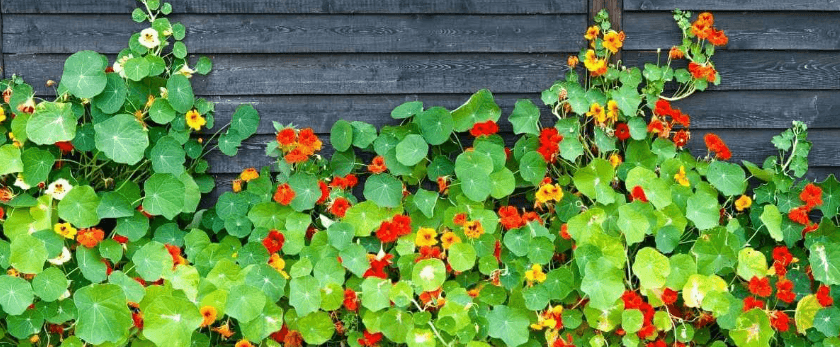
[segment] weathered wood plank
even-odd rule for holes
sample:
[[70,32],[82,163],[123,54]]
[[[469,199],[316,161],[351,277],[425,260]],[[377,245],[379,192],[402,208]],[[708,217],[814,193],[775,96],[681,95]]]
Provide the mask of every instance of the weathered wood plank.
[[[235,55],[221,54],[213,56],[214,70],[210,75],[193,77],[195,92],[200,95],[340,94],[452,93],[471,93],[484,87],[499,93],[540,92],[567,71],[565,60],[566,54],[420,54],[282,55]],[[45,54],[41,55],[14,54],[5,56],[8,72],[19,74],[31,83],[39,95],[50,95],[55,92],[43,85],[48,79],[59,80],[66,55]]]
[[840,11],[840,3],[835,0],[788,0],[780,1],[758,0],[744,0],[740,1],[724,0],[624,0],[624,9],[628,11],[650,11],[659,10],[670,11],[676,8],[684,10],[701,11],[741,11],[745,10],[756,11]]
[[[717,52],[713,59],[716,67],[722,76],[721,85],[709,87],[714,90],[755,90],[776,89],[780,90],[801,89],[840,89],[840,63],[835,52],[769,51],[730,51],[722,50]],[[657,61],[657,53],[648,51],[630,51],[624,50],[624,57],[626,64],[630,66],[643,66],[645,62]],[[668,49],[663,49],[663,61],[667,59]],[[685,63],[679,60],[674,66],[684,67]]]
[[[717,134],[728,144],[733,154],[732,162],[738,162],[746,160],[756,163],[762,163],[766,157],[779,154],[771,143],[771,139],[780,132],[774,129],[718,129],[716,130],[701,130],[692,132],[692,137],[688,146],[696,156],[701,156],[707,152],[702,137],[708,132],[713,132]],[[237,156],[232,158],[215,151],[207,155],[211,173],[237,173],[248,167],[259,167],[271,164],[274,159],[265,156],[265,144],[274,140],[273,135],[256,135],[244,143]],[[836,167],[840,166],[840,156],[835,155],[840,147],[840,129],[814,129],[809,132],[809,140],[813,142],[813,148],[809,157],[810,164],[814,166],[823,166]],[[324,144],[325,150],[320,154],[329,157],[332,153],[329,143],[329,136],[323,133],[320,137]],[[509,134],[504,137],[509,144],[514,144],[515,138]]]
[[[730,50],[840,50],[840,38],[838,38],[837,25],[840,20],[840,12],[799,13],[795,12],[739,12],[735,13],[724,12],[715,14],[715,21],[719,28],[724,30],[729,38],[729,42],[725,49]],[[658,48],[667,49],[681,42],[682,34],[673,21],[673,16],[667,12],[628,12],[625,16],[626,20],[624,30],[627,36],[624,46],[624,50],[654,50]]]
[[[192,15],[175,16],[170,20],[183,23],[187,29],[186,43],[192,53],[391,53],[414,52],[421,53],[470,52],[574,52],[584,43],[582,36],[573,34],[579,32],[586,22],[586,15],[313,15]],[[3,37],[4,53],[67,53],[85,49],[105,53],[116,53],[125,48],[130,36],[148,26],[132,22],[124,15],[50,15],[8,14],[3,16]]]
[[[692,116],[692,129],[758,128],[765,129],[783,129],[791,126],[791,120],[802,120],[811,128],[837,128],[840,115],[840,91],[710,91],[696,94],[673,104]],[[346,119],[364,121],[378,126],[399,123],[390,118],[390,110],[405,102],[418,100],[424,102],[424,107],[440,106],[454,110],[469,98],[469,94],[412,94],[408,95],[331,95],[207,97],[211,101],[216,102],[216,124],[227,124],[236,107],[244,103],[253,105],[264,118],[258,130],[258,134],[269,134],[275,132],[270,120],[310,127],[317,133],[328,133],[336,119]],[[543,124],[549,124],[553,117],[548,108],[543,106],[538,94],[497,94],[496,101],[502,109],[501,132],[510,131],[511,127],[507,120],[517,99],[529,99],[540,106]]]
[[[178,13],[309,13],[487,13],[514,14],[541,13],[585,13],[587,9],[586,0],[519,0],[515,1],[503,0],[323,0],[319,1],[309,0],[242,0],[220,1],[194,0],[171,0],[173,12]],[[2,11],[6,13],[130,13],[139,3],[127,0],[3,0]]]

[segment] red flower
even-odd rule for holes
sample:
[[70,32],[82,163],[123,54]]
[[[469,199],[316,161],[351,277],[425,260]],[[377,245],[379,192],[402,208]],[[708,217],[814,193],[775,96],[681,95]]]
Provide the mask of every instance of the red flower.
[[123,244],[127,243],[129,241],[127,237],[120,235],[115,235],[111,238],[113,239],[118,242],[118,243]]
[[615,135],[619,140],[624,141],[630,138],[630,133],[629,126],[625,123],[617,123],[616,126],[615,131]]
[[287,162],[292,164],[305,162],[308,158],[308,154],[303,151],[300,147],[296,147],[291,151],[284,156],[284,158]]
[[321,193],[321,195],[317,201],[316,203],[318,204],[322,204],[323,203],[329,198],[330,192],[329,188],[325,182],[319,180],[318,182]]
[[274,201],[282,205],[289,205],[294,198],[296,194],[288,183],[285,183],[278,186],[274,195],[273,198]]
[[466,221],[466,214],[462,213],[457,213],[453,218],[453,223],[456,225],[463,225]]
[[637,333],[638,338],[646,339],[652,336],[656,333],[656,327],[651,324],[645,324]]
[[680,130],[675,133],[673,140],[673,141],[677,147],[684,147],[687,143],[690,138],[690,132],[687,131],[683,129]]
[[810,220],[808,216],[808,212],[809,210],[807,206],[801,206],[790,210],[788,214],[789,219],[799,224],[806,225],[810,224]]
[[475,137],[484,136],[488,136],[494,134],[498,132],[498,127],[496,123],[492,120],[488,120],[488,121],[480,123],[475,123],[471,130],[470,129],[470,134]]
[[728,38],[725,34],[723,30],[720,30],[712,29],[712,33],[708,38],[709,41],[712,45],[717,46],[722,46],[727,44],[728,42]]
[[721,138],[716,135],[712,133],[709,133],[704,136],[704,141],[709,151],[714,153],[718,159],[725,160],[729,160],[731,157],[731,152],[728,147]]
[[506,230],[515,229],[524,226],[524,222],[516,207],[512,206],[503,206],[499,208],[498,214],[500,218],[500,222]]
[[778,331],[785,332],[789,330],[789,323],[790,319],[788,315],[781,311],[774,310],[770,314],[771,326]]
[[390,221],[383,221],[380,225],[375,234],[378,239],[383,243],[388,243],[393,242],[397,240],[399,236],[397,234],[395,229]]
[[436,181],[437,181],[438,189],[440,194],[446,194],[447,191],[449,187],[449,183],[447,178],[443,176],[439,177],[438,177]]
[[387,170],[387,165],[386,167],[384,157],[380,156],[376,156],[372,161],[370,165],[368,165],[368,169],[371,173],[378,174],[383,172]]
[[563,136],[559,134],[558,130],[552,127],[542,129],[539,138],[539,143],[540,145],[537,152],[541,154],[546,162],[549,163],[556,161],[556,155],[559,151],[559,143],[563,140]]
[[497,262],[501,263],[500,256],[501,258],[501,250],[502,250],[501,246],[501,242],[498,240],[497,239],[494,246],[494,250],[493,254],[497,261]]
[[636,309],[640,308],[643,303],[642,297],[635,292],[628,290],[622,294],[621,298],[624,303],[626,309]]
[[750,310],[754,308],[758,308],[763,309],[765,304],[764,301],[755,298],[751,296],[744,299],[743,310],[745,312]]
[[531,222],[534,221],[538,222],[539,224],[543,224],[543,222],[539,215],[536,212],[532,211],[531,212],[527,212],[522,215],[523,222],[526,224]]
[[801,193],[800,192],[799,198],[805,203],[808,208],[812,208],[822,204],[822,192],[821,188],[817,186],[812,183],[808,183],[805,187]]
[[648,202],[644,191],[642,187],[637,185],[632,188],[631,192],[631,196],[632,200],[639,200],[643,202]]
[[345,215],[347,210],[349,209],[350,205],[348,200],[342,197],[337,197],[329,207],[329,212],[338,217],[342,219]]
[[793,258],[792,254],[791,254],[786,246],[776,246],[773,251],[772,256],[775,261],[780,263],[784,266],[788,266],[792,262]]
[[420,256],[415,259],[415,263],[422,260],[436,258],[441,258],[441,249],[436,246],[422,246],[419,251]]
[[392,264],[391,260],[394,256],[391,254],[385,254],[381,256],[371,256],[370,261],[370,268],[363,274],[363,278],[374,277],[382,278],[383,279],[387,279],[389,275],[385,272],[385,268],[389,265]]
[[663,291],[663,292],[661,296],[662,301],[667,305],[671,305],[675,303],[677,301],[678,297],[678,293],[675,291],[671,289],[666,287]]
[[816,296],[818,301],[823,307],[827,307],[833,305],[833,299],[830,294],[830,287],[821,284],[817,291]]
[[571,238],[570,234],[568,232],[568,225],[565,223],[561,225],[560,235],[563,239],[568,240],[572,239]]
[[769,297],[772,293],[772,288],[769,283],[769,279],[767,277],[759,278],[757,276],[753,276],[750,280],[748,286],[750,292],[755,295],[762,297]]
[[349,288],[345,290],[344,295],[343,305],[347,310],[354,311],[358,309],[358,304],[357,293]]
[[776,285],[777,293],[776,295],[779,300],[788,303],[792,303],[795,299],[796,295],[792,292],[793,288],[793,282],[784,278],[780,278]]
[[280,232],[276,230],[271,230],[268,234],[262,241],[262,243],[269,253],[272,254],[278,252],[282,249],[285,240],[284,235]]
[[295,143],[297,139],[297,135],[294,129],[290,128],[285,128],[277,133],[276,138],[277,141],[280,145],[287,146],[291,145]]
[[[76,237],[77,241],[82,245],[88,248],[92,248],[99,244],[99,242],[103,240],[105,235],[102,229],[95,228],[80,229]],[[0,219],[2,216],[0,213]]]
[[63,154],[67,154],[73,151],[74,147],[72,143],[68,141],[63,141],[59,142],[54,143],[60,150]]

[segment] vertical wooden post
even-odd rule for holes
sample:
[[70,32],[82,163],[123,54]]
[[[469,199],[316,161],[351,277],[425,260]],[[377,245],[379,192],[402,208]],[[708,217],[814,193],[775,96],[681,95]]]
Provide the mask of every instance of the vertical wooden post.
[[[620,31],[623,27],[623,0],[589,0],[588,4],[589,12],[588,24],[590,25],[594,24],[594,17],[600,10],[605,9],[608,11],[611,25],[613,30]],[[621,60],[621,50],[614,56],[616,60]]]

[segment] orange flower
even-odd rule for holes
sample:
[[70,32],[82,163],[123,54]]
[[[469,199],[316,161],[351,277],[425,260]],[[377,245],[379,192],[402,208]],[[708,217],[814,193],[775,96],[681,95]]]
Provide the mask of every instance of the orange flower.
[[82,245],[88,248],[92,248],[96,246],[100,242],[104,239],[104,233],[101,229],[95,228],[91,228],[87,229],[82,229],[78,231],[77,237],[77,241]]
[[713,29],[710,24],[698,20],[692,24],[691,33],[697,37],[702,40],[707,39],[712,33]]
[[712,29],[712,32],[708,39],[710,43],[714,45],[715,46],[722,46],[727,44],[728,42],[728,37],[725,35],[724,31],[720,30]]
[[459,213],[455,215],[453,219],[453,223],[456,225],[463,225],[466,221],[466,214],[463,213]]
[[181,250],[178,246],[167,244],[164,245],[168,252],[171,256],[173,260],[173,268],[179,266],[177,265],[187,264],[187,262],[185,258],[181,255]]
[[725,143],[716,135],[712,133],[709,133],[704,136],[704,141],[709,151],[715,153],[716,158],[723,160],[729,160],[731,157],[731,153],[729,149]]
[[0,189],[0,202],[7,203],[16,196],[12,192],[9,188],[3,187],[1,188]]
[[605,60],[598,58],[594,50],[589,49],[586,53],[584,63],[585,66],[592,76],[596,77],[605,74],[607,71],[607,64]]
[[710,26],[714,25],[714,18],[712,14],[708,12],[704,12],[698,15],[697,23],[698,22],[700,22],[705,23]]
[[211,306],[204,306],[200,308],[200,312],[203,318],[201,325],[201,327],[205,327],[211,325],[216,320],[217,316],[217,312],[215,308]]
[[236,193],[241,192],[242,188],[243,181],[240,179],[234,179],[232,182],[232,191]]
[[579,61],[579,59],[577,56],[573,55],[570,55],[567,60],[567,64],[570,68],[574,68],[578,65]]
[[278,186],[274,195],[273,198],[274,201],[282,205],[289,205],[294,198],[296,194],[287,182]]
[[304,162],[308,159],[308,153],[304,152],[302,148],[298,146],[292,150],[284,157],[287,162],[292,164]]
[[619,49],[623,47],[623,32],[620,34],[617,32],[611,30],[611,31],[604,35],[603,46],[608,50],[613,53],[617,53]]
[[300,131],[298,141],[299,146],[303,146],[311,152],[315,152],[321,150],[322,146],[322,143],[311,128],[305,128]]
[[259,177],[259,174],[255,168],[248,168],[244,170],[243,170],[241,174],[240,175],[240,179],[245,182],[249,182]]
[[235,347],[253,347],[253,346],[248,340],[244,339],[242,339],[235,344]]
[[440,194],[444,194],[447,192],[449,185],[447,177],[443,176],[437,178],[437,182]]
[[281,145],[285,146],[289,146],[295,143],[297,139],[297,135],[294,129],[290,128],[284,128],[278,132],[276,136],[277,142]]
[[329,208],[330,213],[331,213],[337,217],[342,218],[345,216],[347,209],[349,209],[350,205],[348,200],[342,197],[340,197],[335,199]]
[[586,31],[585,35],[583,36],[588,40],[593,40],[597,38],[600,32],[599,27],[597,26],[590,26]]
[[674,46],[670,49],[669,54],[669,58],[673,60],[674,59],[680,59],[684,58],[684,54],[680,48],[676,46]]
[[748,286],[749,291],[753,294],[762,297],[769,297],[772,293],[772,288],[769,283],[769,279],[766,277],[760,278],[753,276],[750,280]]
[[213,331],[218,333],[225,339],[229,338],[233,335],[233,331],[231,331],[229,326],[227,322],[223,325],[212,329]]
[[380,156],[376,156],[372,161],[370,165],[368,165],[368,169],[371,173],[378,174],[383,172],[387,170],[385,163],[384,157]]
[[812,208],[819,205],[822,205],[822,192],[821,188],[817,186],[812,183],[808,183],[805,187],[801,193],[800,192],[799,198],[806,203],[807,208]]

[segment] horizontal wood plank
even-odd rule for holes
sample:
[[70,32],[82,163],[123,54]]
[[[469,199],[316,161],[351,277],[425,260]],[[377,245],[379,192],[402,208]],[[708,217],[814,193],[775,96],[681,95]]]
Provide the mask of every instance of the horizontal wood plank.
[[[184,42],[192,53],[391,53],[413,52],[422,53],[471,52],[568,52],[578,50],[584,42],[582,36],[574,34],[586,25],[586,15],[526,15],[522,16],[498,15],[307,15],[199,15],[191,14],[171,17],[172,23],[180,21],[187,27],[187,35]],[[117,53],[126,47],[131,35],[148,26],[132,22],[126,15],[56,15],[4,14],[3,19],[3,53],[70,53],[81,50],[92,50],[102,53]]]
[[[239,0],[219,1],[197,0],[170,0],[174,13],[245,13],[249,14],[270,13],[293,13],[297,14],[322,13],[330,14],[337,13],[489,13],[512,14],[543,13],[586,13],[587,0],[397,0]],[[2,11],[8,13],[129,13],[140,3],[128,0],[3,0]]]
[[624,9],[627,11],[652,11],[656,10],[671,11],[677,8],[684,10],[701,11],[820,11],[840,11],[840,2],[833,0],[743,0],[739,1],[725,0],[624,0]]
[[[716,67],[722,77],[721,85],[709,87],[714,90],[780,90],[803,89],[840,89],[840,62],[837,58],[837,52],[791,51],[732,51],[722,50],[717,52],[713,58]],[[624,51],[624,59],[627,66],[643,66],[646,62],[657,62],[657,53],[649,51]],[[685,61],[678,61],[672,64],[676,67],[685,67]],[[663,48],[663,63],[667,58],[668,50]]]
[[[840,21],[840,12],[801,13],[795,12],[724,12],[715,14],[715,25],[724,30],[729,38],[729,42],[725,49],[730,50],[840,50],[840,40],[838,36],[837,25]],[[627,38],[624,44],[624,50],[654,50],[658,48],[667,49],[681,42],[682,36],[681,32],[674,22],[673,17],[669,12],[629,12],[625,15],[624,28]]]
[[[707,152],[702,137],[708,132],[713,132],[721,137],[729,146],[733,154],[732,161],[740,163],[741,159],[761,164],[766,157],[779,154],[771,143],[772,136],[778,135],[780,131],[773,129],[716,129],[714,130],[698,130],[693,132],[688,147],[696,156],[702,156]],[[211,152],[207,156],[210,166],[209,173],[237,173],[249,167],[259,167],[271,164],[274,159],[265,156],[265,144],[274,140],[274,135],[257,135],[245,141],[237,156],[230,158],[216,151]],[[809,139],[814,144],[809,157],[810,165],[815,166],[840,167],[840,156],[835,155],[840,147],[840,129],[812,129],[809,133]],[[329,143],[329,136],[323,133],[320,137],[324,144],[324,150],[319,154],[329,157],[332,153]],[[516,141],[514,136],[508,134],[504,137],[510,145]]]
[[[565,61],[566,54],[382,54],[291,55],[238,55],[221,54],[212,56],[215,68],[210,75],[192,77],[196,95],[350,94],[443,93],[472,93],[485,87],[499,93],[532,93],[541,91],[563,75],[567,69]],[[50,79],[58,81],[61,75],[64,61],[68,55],[44,54],[15,54],[5,56],[7,74],[18,74],[32,84],[39,95],[51,95],[55,92],[43,84]]]

